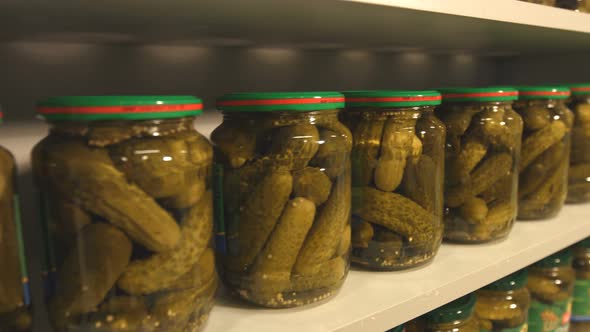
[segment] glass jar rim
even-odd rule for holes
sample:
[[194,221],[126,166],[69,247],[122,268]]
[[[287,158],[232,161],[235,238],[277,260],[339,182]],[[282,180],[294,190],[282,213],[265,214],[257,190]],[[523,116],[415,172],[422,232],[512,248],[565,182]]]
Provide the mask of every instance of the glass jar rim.
[[426,314],[426,320],[431,323],[448,323],[459,320],[463,320],[468,318],[473,314],[474,307],[476,300],[476,296],[474,293],[470,293],[445,305]]
[[43,118],[49,121],[90,121],[113,120],[144,120],[176,118],[201,115],[203,106],[201,99],[193,96],[153,96],[149,95],[141,96],[119,96],[111,95],[109,96],[68,96],[52,97],[38,103],[37,112]]
[[522,269],[512,274],[498,280],[482,288],[486,290],[507,291],[514,290],[526,287],[528,277],[528,273],[526,269]]
[[567,99],[571,96],[571,92],[567,87],[559,86],[522,86],[518,88],[518,99],[521,100],[551,99]]

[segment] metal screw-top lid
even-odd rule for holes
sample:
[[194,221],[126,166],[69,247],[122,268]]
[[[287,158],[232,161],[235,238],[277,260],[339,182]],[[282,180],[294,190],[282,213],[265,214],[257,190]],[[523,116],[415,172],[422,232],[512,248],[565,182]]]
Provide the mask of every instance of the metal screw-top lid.
[[567,87],[559,86],[522,86],[517,88],[519,93],[518,98],[520,100],[548,99],[565,99],[569,98],[571,94],[569,89]]
[[38,114],[49,121],[86,121],[109,120],[141,120],[173,118],[202,115],[202,100],[192,96],[65,96],[46,99],[38,104]]
[[430,106],[440,105],[441,101],[441,96],[439,92],[430,90],[422,91],[406,91],[384,90],[369,90],[367,91],[345,91],[341,93],[345,95],[345,103],[347,108],[354,107],[407,107]]
[[437,90],[441,92],[443,103],[450,102],[492,102],[513,101],[518,99],[518,91],[511,87],[486,87],[484,88],[442,88]]
[[507,291],[524,288],[526,286],[528,277],[528,273],[526,269],[522,269],[512,274],[498,280],[482,288],[485,290],[490,290]]
[[476,295],[472,293],[451,302],[441,307],[430,312],[425,315],[425,319],[430,323],[450,323],[459,320],[464,320],[470,317],[473,313],[474,307],[476,300]]
[[217,101],[217,109],[226,112],[264,112],[299,111],[301,112],[339,109],[344,107],[344,95],[338,92],[256,92],[254,93],[233,93],[222,96]]

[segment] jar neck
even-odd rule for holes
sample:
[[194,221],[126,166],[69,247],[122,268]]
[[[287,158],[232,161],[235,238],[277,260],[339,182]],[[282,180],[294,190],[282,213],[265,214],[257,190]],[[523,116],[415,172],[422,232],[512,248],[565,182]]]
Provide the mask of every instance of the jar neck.
[[90,121],[59,121],[49,122],[50,129],[50,133],[54,135],[76,137],[85,137],[93,133],[102,132],[115,134],[118,132],[124,132],[131,133],[131,136],[144,137],[148,136],[155,137],[165,136],[165,135],[194,129],[194,117],[184,117],[180,118],[140,120],[112,120]]
[[565,107],[566,99],[531,99],[529,100],[521,100],[514,102],[514,108],[516,109],[530,107],[541,107],[550,108],[561,107]]
[[433,114],[435,107],[433,106],[419,106],[415,107],[398,107],[396,108],[392,107],[388,108],[384,107],[354,107],[345,109],[344,114],[356,115],[360,115],[364,118],[371,119],[394,117],[412,118],[417,119],[424,116]]
[[590,94],[583,94],[579,95],[573,95],[571,98],[572,102],[575,103],[585,103],[590,104]]

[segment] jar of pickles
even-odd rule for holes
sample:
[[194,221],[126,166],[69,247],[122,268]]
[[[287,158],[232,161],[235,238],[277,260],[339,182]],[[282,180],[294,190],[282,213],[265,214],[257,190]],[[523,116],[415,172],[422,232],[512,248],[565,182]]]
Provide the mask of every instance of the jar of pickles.
[[463,88],[441,89],[443,102],[436,112],[447,128],[445,164],[445,240],[466,243],[476,243],[487,242],[507,236],[516,217],[517,207],[518,161],[520,157],[520,151],[522,131],[522,119],[512,108],[512,102],[517,99],[518,93],[514,88]]
[[574,290],[574,294],[570,332],[585,332],[590,331],[590,237],[576,244],[573,248],[574,254],[573,266],[576,273],[576,280]]
[[562,8],[573,10],[586,13],[590,12],[590,1],[588,0],[556,0],[556,6]]
[[[27,269],[24,252],[17,191],[16,190],[16,165],[12,154],[0,145],[0,261],[2,265],[0,276],[0,331],[22,332],[30,331],[32,320],[30,309],[30,295],[27,274]],[[0,125],[3,119],[3,115],[0,111]]]
[[555,6],[556,2],[556,0],[521,0],[523,1],[532,3],[545,5],[548,6]]
[[118,96],[84,97],[53,97],[39,104],[38,112],[50,124],[50,134],[33,149],[33,171],[40,193],[47,232],[49,260],[54,282],[49,290],[48,312],[56,331],[168,331],[197,330],[207,319],[217,285],[214,254],[212,249],[213,205],[211,174],[213,151],[208,140],[193,128],[194,116],[201,114],[202,104],[200,99],[189,96]]
[[482,332],[518,332],[527,331],[527,321],[531,298],[528,289],[526,288],[527,280],[527,270],[521,270],[490,284],[477,291],[477,300],[475,308],[476,316],[479,318]]
[[480,324],[474,313],[474,308],[476,301],[476,296],[472,292],[471,294],[464,296],[426,314],[418,320],[424,323],[418,323],[419,329],[415,330],[415,332],[480,332]]
[[338,112],[344,105],[344,95],[334,92],[287,92],[283,93],[236,93],[223,96],[217,101],[217,108],[224,113],[223,123],[214,130],[211,137],[216,149],[217,221],[222,237],[217,246],[223,258],[223,278],[230,289],[246,300],[262,306],[276,308],[300,306],[326,299],[335,294],[342,284],[348,272],[351,235],[350,222],[351,195],[350,154],[352,139],[350,132],[338,119]]
[[567,203],[581,203],[590,201],[590,83],[586,84],[571,85],[570,88],[572,95],[570,106],[574,113],[575,117],[572,133],[572,146],[571,150],[568,188]]
[[514,109],[521,115],[524,125],[521,152],[518,195],[519,199],[518,212],[518,219],[542,219],[554,216],[560,211],[566,198],[570,148],[571,141],[570,136],[573,124],[573,114],[564,103],[570,94],[569,89],[561,87],[545,86],[528,86],[519,88],[519,100],[514,103]]
[[529,277],[527,285],[532,297],[531,305],[529,311],[529,332],[567,332],[569,328],[572,304],[572,298],[575,279],[575,273],[571,266],[572,262],[572,250],[566,249],[552,255],[534,264],[528,268]]
[[444,166],[444,126],[433,114],[434,106],[440,104],[440,93],[433,91],[354,91],[344,93],[346,97],[346,111],[342,113],[342,118],[353,134],[352,163],[353,206],[352,211],[352,261],[361,265],[376,270],[394,270],[412,267],[428,261],[434,257],[442,240],[442,222]]

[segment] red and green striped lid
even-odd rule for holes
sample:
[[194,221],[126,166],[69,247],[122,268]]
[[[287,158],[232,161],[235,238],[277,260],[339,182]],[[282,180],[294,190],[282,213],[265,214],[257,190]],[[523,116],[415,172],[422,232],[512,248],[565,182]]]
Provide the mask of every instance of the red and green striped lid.
[[545,99],[565,99],[569,98],[570,94],[570,90],[566,87],[558,86],[523,86],[517,88],[519,100]]
[[228,112],[237,112],[241,111],[248,112],[298,111],[314,111],[340,109],[344,107],[344,95],[337,92],[259,92],[255,93],[233,93],[222,96],[217,101],[217,109]]
[[437,89],[441,92],[443,103],[450,102],[492,102],[513,101],[518,99],[518,91],[511,87],[486,87],[484,88],[449,88]]
[[342,92],[345,97],[345,103],[346,107],[406,107],[429,106],[440,105],[441,101],[441,94],[436,91],[405,91],[383,90],[376,90],[372,91],[348,91]]
[[590,83],[582,83],[578,84],[569,84],[568,86],[570,90],[572,95],[583,95],[590,94]]
[[4,123],[3,122],[3,113],[4,112],[0,111],[0,124]]
[[85,121],[108,120],[142,120],[172,118],[198,115],[202,113],[202,100],[192,96],[64,96],[60,97],[53,97],[38,103],[38,114],[47,120],[56,121]]

